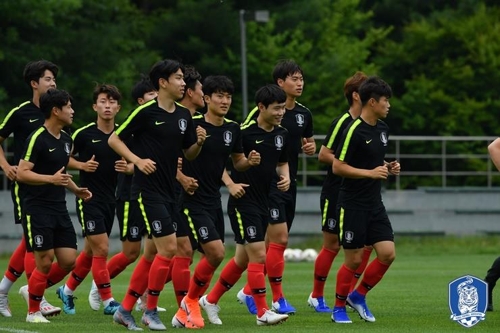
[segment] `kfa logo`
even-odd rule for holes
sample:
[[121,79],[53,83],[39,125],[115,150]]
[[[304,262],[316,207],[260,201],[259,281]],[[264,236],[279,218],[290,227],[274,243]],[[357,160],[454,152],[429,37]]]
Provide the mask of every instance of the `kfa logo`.
[[380,139],[384,146],[387,146],[388,140],[386,132],[382,132],[380,135]]
[[41,235],[36,235],[34,238],[35,245],[38,247],[41,247],[43,244],[43,236]]
[[86,222],[87,226],[87,230],[88,232],[92,232],[95,231],[95,222],[94,220],[90,220]]
[[273,220],[277,220],[279,217],[279,210],[275,208],[272,208],[270,211],[270,215]]
[[469,328],[475,325],[480,321],[485,319],[485,312],[487,307],[488,291],[487,283],[473,276],[468,275],[459,278],[449,283],[449,306],[452,314],[450,318],[465,327]]
[[232,134],[233,136],[232,132],[228,131],[225,131],[223,135],[223,138],[226,146],[229,146],[231,144],[232,140]]
[[67,153],[68,157],[71,151],[71,148],[70,143],[65,143],[64,146],[64,151]]
[[332,218],[329,218],[327,222],[327,224],[330,229],[334,229],[336,225],[336,220]]
[[351,231],[346,231],[345,234],[344,238],[347,243],[351,243],[352,242],[354,237],[354,233]]
[[208,228],[204,227],[201,227],[199,230],[199,234],[201,238],[206,239],[208,236]]
[[256,229],[256,227],[254,226],[249,226],[247,229],[247,233],[250,238],[255,238],[257,234]]
[[297,125],[300,127],[303,127],[304,123],[304,116],[301,114],[296,114],[295,116]]
[[161,232],[162,228],[161,222],[158,220],[154,220],[152,223],[152,227],[154,231],[158,233]]
[[139,236],[139,228],[135,226],[134,226],[130,228],[130,233],[131,237],[136,238]]
[[182,118],[183,119],[179,119],[178,124],[182,134],[184,134],[184,133],[187,128],[187,120],[186,120]]
[[284,143],[283,142],[283,137],[281,135],[277,135],[275,138],[275,145],[277,149],[277,150],[281,150],[281,147],[282,149]]

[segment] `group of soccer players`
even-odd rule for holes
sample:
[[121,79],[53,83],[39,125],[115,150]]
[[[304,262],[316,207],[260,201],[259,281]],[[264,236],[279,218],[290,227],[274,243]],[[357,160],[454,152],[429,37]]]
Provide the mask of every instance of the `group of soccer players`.
[[[117,87],[109,84],[96,85],[93,94],[93,106],[97,120],[69,134],[65,130],[73,121],[72,97],[66,92],[56,88],[57,66],[45,60],[29,63],[24,70],[25,81],[33,89],[33,98],[8,113],[0,127],[0,141],[14,133],[14,164],[9,164],[0,149],[0,165],[12,183],[12,193],[17,223],[23,223],[24,237],[12,256],[0,287],[0,315],[11,316],[6,293],[25,270],[29,284],[19,290],[28,302],[27,323],[49,323],[47,317],[61,313],[76,314],[74,291],[92,270],[93,280],[88,302],[94,311],[104,305],[104,313],[129,330],[141,331],[132,314],[134,307],[143,311],[141,322],[152,330],[167,330],[159,316],[158,298],[166,283],[172,281],[179,309],[172,319],[173,327],[204,328],[203,309],[212,324],[222,325],[218,301],[247,270],[247,284],[236,296],[256,318],[257,325],[273,325],[283,322],[296,311],[283,295],[282,282],[285,263],[283,256],[294,217],[297,188],[296,181],[299,153],[314,155],[316,151],[311,111],[296,101],[304,89],[303,70],[292,60],[280,61],[273,70],[274,84],[262,86],[255,94],[255,107],[241,125],[226,118],[231,105],[234,84],[227,76],[214,75],[203,78],[194,68],[166,58],[156,63],[131,92],[138,105],[119,126],[114,123],[122,97]],[[319,312],[330,312],[336,323],[351,323],[345,308],[347,302],[365,321],[376,321],[365,303],[365,295],[382,277],[395,257],[392,229],[380,196],[381,180],[400,171],[399,163],[384,160],[389,135],[387,125],[381,120],[387,116],[392,89],[382,80],[359,72],[345,82],[344,91],[350,110],[334,120],[319,153],[319,159],[330,166],[321,196],[323,247],[315,263],[314,286],[307,303]],[[224,258],[224,223],[220,191],[223,183],[230,193],[227,209],[236,245],[235,256],[228,261],[210,290],[211,279]],[[327,306],[324,295],[324,283],[341,244],[344,248],[345,260],[337,275],[336,298],[333,310]],[[129,287],[120,304],[112,297],[111,280],[139,257],[143,237],[144,250],[131,276]],[[76,236],[65,203],[65,187],[75,193],[77,212],[85,242],[82,252],[77,256]],[[109,238],[116,211],[123,250],[108,260]],[[69,274],[67,281],[55,291],[63,305],[63,309],[51,305],[43,297],[45,289],[59,283]],[[79,170],[79,187],[72,181],[67,168]],[[190,266],[195,250],[202,254],[191,276]],[[272,292],[271,309],[266,300],[266,273]],[[373,248],[378,256],[367,265]],[[230,157],[230,173],[225,169]]]

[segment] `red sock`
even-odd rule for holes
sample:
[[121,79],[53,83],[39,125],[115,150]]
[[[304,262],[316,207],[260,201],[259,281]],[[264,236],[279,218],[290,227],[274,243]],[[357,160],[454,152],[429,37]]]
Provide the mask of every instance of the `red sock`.
[[286,248],[285,246],[275,243],[270,243],[267,251],[265,263],[270,284],[272,292],[272,296],[273,302],[277,302],[279,298],[283,297],[282,286],[282,278],[285,264],[284,259],[284,252]]
[[59,263],[53,263],[49,272],[47,279],[47,284],[46,288],[48,288],[58,283],[64,279],[64,278],[69,272],[61,268],[58,264]]
[[264,274],[264,264],[254,263],[249,263],[247,272],[248,280],[247,282],[250,287],[252,291],[252,295],[254,299],[257,309],[257,317],[261,317],[268,308],[266,300],[266,284]]
[[333,251],[324,247],[323,247],[317,257],[315,261],[314,270],[314,279],[312,297],[316,298],[324,296],[324,287],[330,270],[332,265],[333,261],[338,253],[338,251]]
[[110,277],[106,262],[108,258],[101,256],[94,256],[92,262],[92,274],[100,296],[103,301],[105,301],[112,298],[111,286],[110,281]]
[[349,292],[349,288],[353,277],[355,272],[343,264],[339,269],[337,273],[336,292],[335,307],[345,307],[347,297]]
[[110,279],[114,278],[122,272],[131,262],[123,253],[124,252],[120,252],[112,257],[108,262],[107,264],[107,268],[109,273]]
[[201,294],[202,296],[204,292],[208,287],[216,268],[211,265],[204,256],[199,262],[195,268],[193,276],[190,282],[188,294],[187,294],[189,298],[193,299],[197,299]]
[[[173,263],[171,267],[172,271],[171,273],[173,286],[177,302],[179,306],[183,298],[187,295],[189,287],[190,281],[190,272],[189,267],[191,262],[191,258],[187,257],[182,257],[174,256],[173,260],[172,258]],[[197,299],[197,295],[192,299]]]
[[24,270],[24,259],[26,251],[26,241],[23,237],[14,252],[13,252],[8,264],[8,268],[4,274],[10,281],[14,282],[23,274]]
[[151,268],[152,262],[147,260],[142,256],[139,260],[132,274],[128,290],[124,297],[122,302],[122,306],[125,310],[130,311],[132,310],[138,298],[144,293],[148,286],[149,274]]
[[376,285],[382,278],[390,266],[386,264],[381,262],[377,257],[367,267],[362,280],[356,290],[359,294],[364,295]]
[[356,270],[352,281],[351,284],[349,292],[351,292],[354,290],[359,279],[363,273],[369,261],[371,253],[373,249],[372,247],[365,247],[363,253],[362,257],[362,261],[358,268]]
[[150,271],[148,285],[147,310],[153,310],[157,307],[158,301],[159,296],[164,287],[169,268],[170,267],[171,259],[166,257],[161,256],[157,253],[155,257],[151,266]]
[[171,262],[169,271],[166,278],[165,284],[168,284],[171,280],[172,282],[172,273],[173,265],[174,261],[172,260]]
[[32,274],[28,282],[29,297],[28,304],[29,307],[28,312],[33,313],[40,311],[40,303],[44,294],[46,288],[47,280],[47,275],[42,273],[36,269],[32,273]]
[[75,267],[70,274],[66,283],[69,289],[74,291],[80,284],[85,278],[87,276],[91,269],[93,259],[92,256],[87,256],[86,252],[81,252],[79,256],[78,256],[76,260]]
[[36,267],[36,264],[34,254],[33,252],[26,252],[24,256],[24,264],[25,272],[28,282],[31,275],[32,273]]
[[[207,296],[207,301],[213,304],[217,304],[219,300],[225,292],[232,288],[235,283],[239,280],[242,274],[246,268],[241,268],[235,263],[234,258],[231,258],[225,266],[221,272],[219,279],[210,292]],[[250,291],[249,295],[252,293]]]

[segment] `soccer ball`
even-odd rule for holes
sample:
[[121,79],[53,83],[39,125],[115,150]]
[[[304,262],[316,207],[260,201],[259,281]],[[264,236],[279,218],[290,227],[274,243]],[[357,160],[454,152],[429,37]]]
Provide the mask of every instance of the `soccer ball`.
[[318,253],[315,249],[311,248],[308,248],[308,249],[303,250],[301,254],[301,260],[304,261],[311,262],[315,261],[318,255]]
[[297,249],[287,248],[284,252],[284,257],[285,261],[290,262],[297,262],[301,260],[302,251],[301,249]]

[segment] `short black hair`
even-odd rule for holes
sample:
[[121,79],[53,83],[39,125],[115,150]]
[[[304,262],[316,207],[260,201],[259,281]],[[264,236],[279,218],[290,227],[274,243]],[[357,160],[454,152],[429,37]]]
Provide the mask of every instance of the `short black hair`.
[[50,118],[51,112],[54,107],[62,109],[62,107],[68,104],[68,102],[73,102],[73,99],[69,93],[63,90],[53,89],[49,89],[48,91],[40,96],[40,109],[44,115],[46,120]]
[[136,83],[132,89],[131,93],[132,99],[133,97],[134,102],[137,102],[139,98],[143,98],[145,94],[156,90],[152,83],[151,82],[148,76],[141,74],[141,79]]
[[227,93],[232,95],[234,92],[234,85],[230,78],[226,76],[220,75],[212,75],[214,76],[209,76],[204,80],[203,85],[203,91],[204,95],[210,96],[214,93]]
[[38,82],[40,78],[44,76],[45,71],[47,70],[51,71],[55,78],[57,78],[58,70],[59,70],[57,66],[51,62],[46,60],[42,60],[34,61],[28,63],[25,67],[23,73],[24,80],[31,88],[31,81],[35,81]]
[[392,90],[390,86],[383,80],[377,76],[370,76],[363,82],[359,88],[359,94],[363,106],[373,97],[377,102],[383,96],[389,99],[392,97]]
[[303,75],[303,71],[299,65],[294,61],[289,59],[285,59],[287,60],[282,60],[277,63],[274,68],[273,73],[273,78],[275,83],[279,83],[278,82],[279,79],[286,80],[287,77],[292,75],[296,73],[299,73]]
[[93,99],[94,103],[96,103],[98,97],[101,93],[106,94],[107,97],[115,100],[120,103],[121,98],[121,94],[119,90],[116,86],[108,84],[97,84],[93,92]]
[[258,89],[255,95],[255,103],[257,106],[260,102],[267,108],[271,104],[275,102],[280,103],[284,103],[287,97],[285,92],[276,84],[268,84]]
[[191,66],[185,66],[184,75],[184,80],[185,84],[186,84],[183,98],[187,92],[188,89],[194,90],[198,81],[201,82],[202,78],[202,77],[198,71],[196,71],[195,67]]
[[168,59],[164,59],[154,64],[150,71],[149,76],[151,82],[155,90],[159,90],[159,79],[163,78],[168,81],[169,77],[180,69],[184,73],[185,69],[183,65],[179,62],[175,60]]

